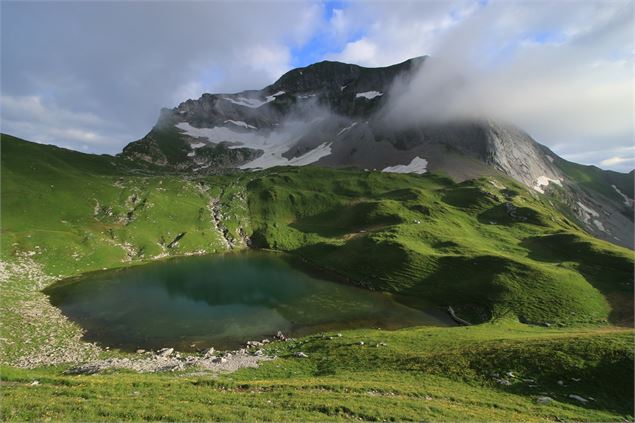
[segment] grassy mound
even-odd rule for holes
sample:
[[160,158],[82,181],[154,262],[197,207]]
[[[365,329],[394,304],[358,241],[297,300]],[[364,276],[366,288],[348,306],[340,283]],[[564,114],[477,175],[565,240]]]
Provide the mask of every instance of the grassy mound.
[[[293,252],[318,265],[335,271],[364,287],[398,293],[410,304],[430,302],[439,306],[450,305],[475,322],[512,315],[525,322],[570,324],[575,322],[626,321],[632,318],[632,307],[620,301],[607,300],[603,293],[632,289],[632,254],[628,251],[588,237],[541,198],[508,180],[496,179],[469,181],[458,185],[437,176],[389,175],[375,172],[339,171],[309,167],[298,169],[278,169],[260,173],[247,186],[255,242],[261,246]],[[588,248],[587,253],[568,248],[569,258],[548,260],[539,255],[548,253],[550,242],[568,233]],[[611,278],[603,278],[604,287],[594,281],[592,267],[598,272],[612,273]],[[610,262],[610,253],[620,262]],[[590,261],[587,254],[595,255]]]

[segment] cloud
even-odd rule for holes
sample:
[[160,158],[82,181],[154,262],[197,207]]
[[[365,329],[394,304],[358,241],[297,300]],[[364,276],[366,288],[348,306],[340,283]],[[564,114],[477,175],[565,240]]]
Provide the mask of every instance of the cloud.
[[354,2],[333,16],[331,23],[338,33],[354,34],[362,31],[362,35],[344,44],[342,49],[326,56],[330,59],[367,66],[388,66],[417,56],[433,53],[437,39],[448,30],[474,11],[479,3],[475,1],[456,1],[434,2],[430,1],[398,2]]
[[342,52],[336,55],[331,56],[332,59],[348,63],[365,64],[370,66],[377,65],[377,59],[378,48],[376,44],[366,38],[362,38],[356,41],[347,43],[346,46]]
[[94,152],[117,152],[129,141],[140,138],[153,126],[161,107],[170,107],[206,92],[231,92],[265,87],[296,63],[328,59],[374,66],[391,65],[415,56],[431,55],[430,65],[408,85],[396,86],[391,96],[391,108],[403,124],[425,118],[489,115],[514,122],[563,157],[622,170],[629,163],[601,164],[612,156],[625,156],[615,150],[633,145],[633,2],[617,0],[574,2],[526,2],[457,0],[449,1],[390,1],[326,3],[317,1],[179,2],[1,2],[1,76],[3,100],[2,127],[20,136]]
[[[412,79],[398,82],[390,92],[386,118],[392,125],[412,125],[427,121],[491,118],[512,122],[524,128],[539,141],[560,151],[594,149],[600,141],[606,150],[633,144],[633,11],[631,2],[540,3],[540,7],[535,7],[536,3],[493,2],[471,12],[451,26],[431,49],[436,52]],[[603,156],[595,155],[589,162],[613,166],[616,162],[601,162]]]
[[131,139],[131,135],[123,132],[122,128],[107,121],[92,113],[80,112],[65,109],[53,104],[45,104],[40,96],[15,96],[1,95],[0,100],[0,105],[2,112],[2,132],[16,134],[29,140],[36,140],[40,142],[52,143],[69,148],[87,151],[96,149],[100,151],[114,153],[118,152],[117,142],[124,142]]
[[603,165],[608,166],[613,166],[622,164],[627,163],[631,163],[631,164],[635,162],[635,158],[631,156],[631,157],[614,156],[599,162]]
[[[144,136],[156,121],[161,107],[172,107],[189,98],[197,98],[204,92],[229,92],[264,87],[290,68],[291,49],[308,41],[322,20],[323,5],[318,3],[248,1],[243,2],[1,2],[2,93],[6,102],[39,100],[41,108],[54,110],[58,115],[67,112],[63,124],[57,123],[39,113],[30,114],[38,122],[28,125],[19,114],[2,113],[3,130],[19,131],[16,135],[54,143],[74,146],[84,145],[94,152],[119,151],[126,143]],[[87,120],[87,116],[97,117],[101,122]]]

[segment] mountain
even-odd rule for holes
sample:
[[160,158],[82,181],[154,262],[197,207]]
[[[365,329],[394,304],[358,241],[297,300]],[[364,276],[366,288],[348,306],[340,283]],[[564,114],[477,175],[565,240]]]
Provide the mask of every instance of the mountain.
[[274,83],[262,89],[229,94],[204,94],[197,100],[187,100],[173,109],[163,109],[157,123],[145,137],[126,146],[121,154],[126,159],[145,162],[182,172],[217,173],[232,169],[259,169],[282,165],[298,166],[312,164],[333,167],[353,167],[398,172],[432,172],[445,174],[458,181],[489,175],[506,174],[540,194],[546,194],[556,206],[571,216],[591,234],[619,245],[634,248],[633,206],[634,202],[633,173],[623,174],[568,162],[515,126],[492,121],[458,121],[441,124],[423,123],[405,128],[397,128],[386,123],[383,112],[392,84],[399,80],[406,80],[430,59],[419,57],[389,67],[373,68],[327,61],[289,71]]

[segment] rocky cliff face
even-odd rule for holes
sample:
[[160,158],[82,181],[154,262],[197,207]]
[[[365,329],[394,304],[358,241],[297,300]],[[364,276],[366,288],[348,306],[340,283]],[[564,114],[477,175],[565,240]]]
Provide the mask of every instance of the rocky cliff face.
[[426,58],[422,57],[384,68],[368,68],[336,62],[324,62],[289,71],[273,84],[263,89],[230,94],[204,94],[197,100],[187,100],[174,109],[163,109],[158,122],[146,137],[125,147],[122,155],[132,160],[140,160],[183,172],[217,172],[229,169],[255,169],[283,165],[298,166],[312,164],[335,167],[349,166],[395,172],[415,172],[440,171],[460,180],[501,172],[532,188],[537,195],[550,195],[593,235],[633,248],[633,189],[632,176],[569,163],[559,157],[518,128],[492,121],[453,122],[442,124],[419,124],[404,129],[385,124],[381,112],[393,83],[400,78],[407,78],[420,66],[425,66]]

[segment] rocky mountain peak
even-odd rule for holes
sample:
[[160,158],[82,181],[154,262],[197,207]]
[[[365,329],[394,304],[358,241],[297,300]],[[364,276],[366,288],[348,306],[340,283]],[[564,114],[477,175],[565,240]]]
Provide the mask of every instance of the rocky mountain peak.
[[272,93],[282,91],[294,93],[314,91],[331,91],[343,93],[360,92],[375,90],[380,91],[387,89],[397,76],[410,72],[425,61],[425,57],[417,57],[392,66],[372,68],[332,61],[324,61],[301,68],[294,69],[281,76],[276,82],[265,89]]

